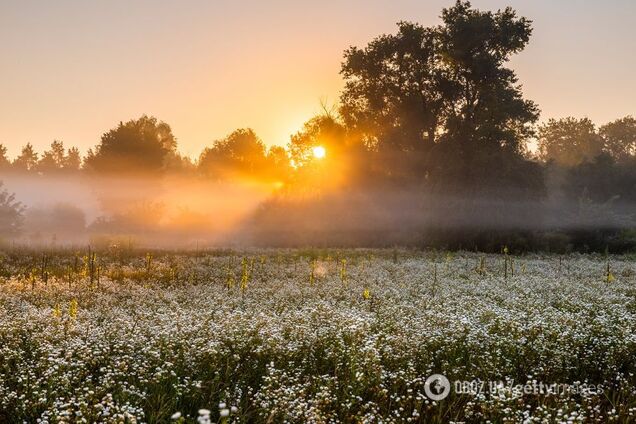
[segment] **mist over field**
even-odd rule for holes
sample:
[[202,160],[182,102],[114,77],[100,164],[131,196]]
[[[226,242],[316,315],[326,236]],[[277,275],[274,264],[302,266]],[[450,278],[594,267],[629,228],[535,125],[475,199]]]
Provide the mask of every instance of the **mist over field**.
[[255,182],[217,182],[198,179],[177,177],[171,178],[116,177],[102,178],[57,176],[52,178],[43,178],[37,175],[33,176],[12,175],[4,179],[5,185],[26,208],[24,214],[24,232],[16,239],[35,245],[54,245],[99,243],[103,245],[127,243],[150,246],[158,244],[164,247],[194,247],[197,243],[214,245],[226,242],[239,226],[272,192],[272,186]]
[[[634,203],[614,201],[602,204],[568,198],[558,187],[541,198],[510,200],[495,195],[481,194],[473,196],[434,193],[416,185],[387,185],[383,187],[335,188],[319,193],[293,193],[281,183],[263,183],[253,180],[213,181],[195,176],[125,177],[60,176],[44,178],[40,175],[14,175],[4,177],[5,186],[25,206],[23,232],[14,240],[34,246],[93,245],[101,246],[122,245],[171,248],[275,246],[364,246],[387,247],[395,245],[429,247],[446,245],[468,249],[479,246],[487,233],[497,234],[504,240],[516,239],[510,235],[516,233],[531,239],[547,233],[562,234],[600,230],[619,231],[634,227]],[[563,245],[553,245],[558,251]]]

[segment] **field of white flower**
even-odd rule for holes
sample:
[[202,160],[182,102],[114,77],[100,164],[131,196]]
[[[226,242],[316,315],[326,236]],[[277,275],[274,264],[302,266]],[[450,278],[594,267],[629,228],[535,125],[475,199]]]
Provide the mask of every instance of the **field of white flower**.
[[[14,251],[3,252],[0,263],[0,422],[269,422],[312,423],[485,422],[629,422],[636,418],[636,259],[623,256],[522,256],[379,250],[312,250],[185,253],[160,251],[150,255],[113,251],[82,256],[69,251]],[[444,400],[432,401],[424,391],[426,378],[435,372],[447,376],[453,387]],[[554,393],[529,393],[521,389],[534,384],[600,385],[601,390]],[[459,391],[455,381],[503,381],[498,390]]]

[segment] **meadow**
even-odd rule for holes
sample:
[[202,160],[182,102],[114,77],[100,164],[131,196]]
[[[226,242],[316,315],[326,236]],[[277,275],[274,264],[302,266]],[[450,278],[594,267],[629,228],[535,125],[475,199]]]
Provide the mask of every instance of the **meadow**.
[[[150,252],[113,248],[97,252],[82,250],[31,250],[7,248],[0,257],[0,422],[102,422],[106,423],[213,422],[315,423],[490,422],[628,422],[636,420],[636,262],[634,256],[509,254],[505,248],[500,254],[403,250],[271,250],[172,252]],[[437,372],[452,382],[449,396],[437,401],[426,393],[426,379]],[[580,389],[536,394],[523,388],[555,383]]]

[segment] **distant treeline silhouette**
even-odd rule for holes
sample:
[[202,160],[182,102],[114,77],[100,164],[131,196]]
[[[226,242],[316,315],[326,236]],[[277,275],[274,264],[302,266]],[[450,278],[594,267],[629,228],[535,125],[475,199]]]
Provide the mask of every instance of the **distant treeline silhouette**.
[[[380,35],[362,48],[351,47],[345,51],[341,72],[345,85],[338,105],[331,108],[323,104],[323,112],[306,122],[285,147],[267,147],[252,129],[239,129],[206,147],[196,160],[177,153],[177,140],[168,124],[148,116],[122,123],[106,133],[82,159],[77,147],[66,149],[60,140],[40,155],[28,143],[14,160],[7,159],[5,147],[0,148],[0,168],[3,173],[23,173],[44,177],[67,174],[124,178],[177,176],[212,181],[256,181],[274,184],[278,190],[243,221],[239,233],[245,243],[275,245],[319,244],[366,245],[410,244],[495,250],[504,244],[523,249],[589,249],[632,250],[636,245],[634,226],[636,199],[636,120],[630,115],[598,127],[587,118],[552,119],[539,125],[539,107],[524,96],[515,72],[506,66],[510,58],[524,49],[531,37],[531,22],[510,8],[495,12],[476,10],[469,2],[459,1],[442,11],[440,26],[426,27],[410,22],[399,22],[396,34]],[[320,145],[326,150],[326,158],[316,158],[313,150]]]

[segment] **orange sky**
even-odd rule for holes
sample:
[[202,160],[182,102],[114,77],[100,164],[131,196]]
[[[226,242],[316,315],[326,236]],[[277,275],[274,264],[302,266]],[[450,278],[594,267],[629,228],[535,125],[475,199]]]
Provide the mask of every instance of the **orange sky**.
[[[30,141],[40,151],[57,138],[84,151],[97,143],[101,134],[121,121],[149,113],[171,124],[182,152],[196,157],[205,145],[239,127],[253,127],[267,144],[287,144],[289,135],[301,127],[303,121],[319,111],[321,99],[336,103],[342,83],[338,73],[343,50],[352,44],[361,46],[380,33],[393,32],[397,20],[413,20],[428,25],[436,24],[442,7],[451,5],[450,1],[335,1],[308,2],[285,0],[232,2],[228,1],[114,0],[95,2],[61,0],[56,2],[27,0],[0,3],[0,140],[14,156],[22,145]],[[636,111],[636,86],[633,75],[636,68],[636,6],[629,0],[599,2],[530,0],[474,0],[475,7],[494,9],[510,5],[534,21],[535,32],[529,48],[513,61],[528,98],[537,101],[543,112],[542,119],[567,115],[588,116],[599,124]]]

